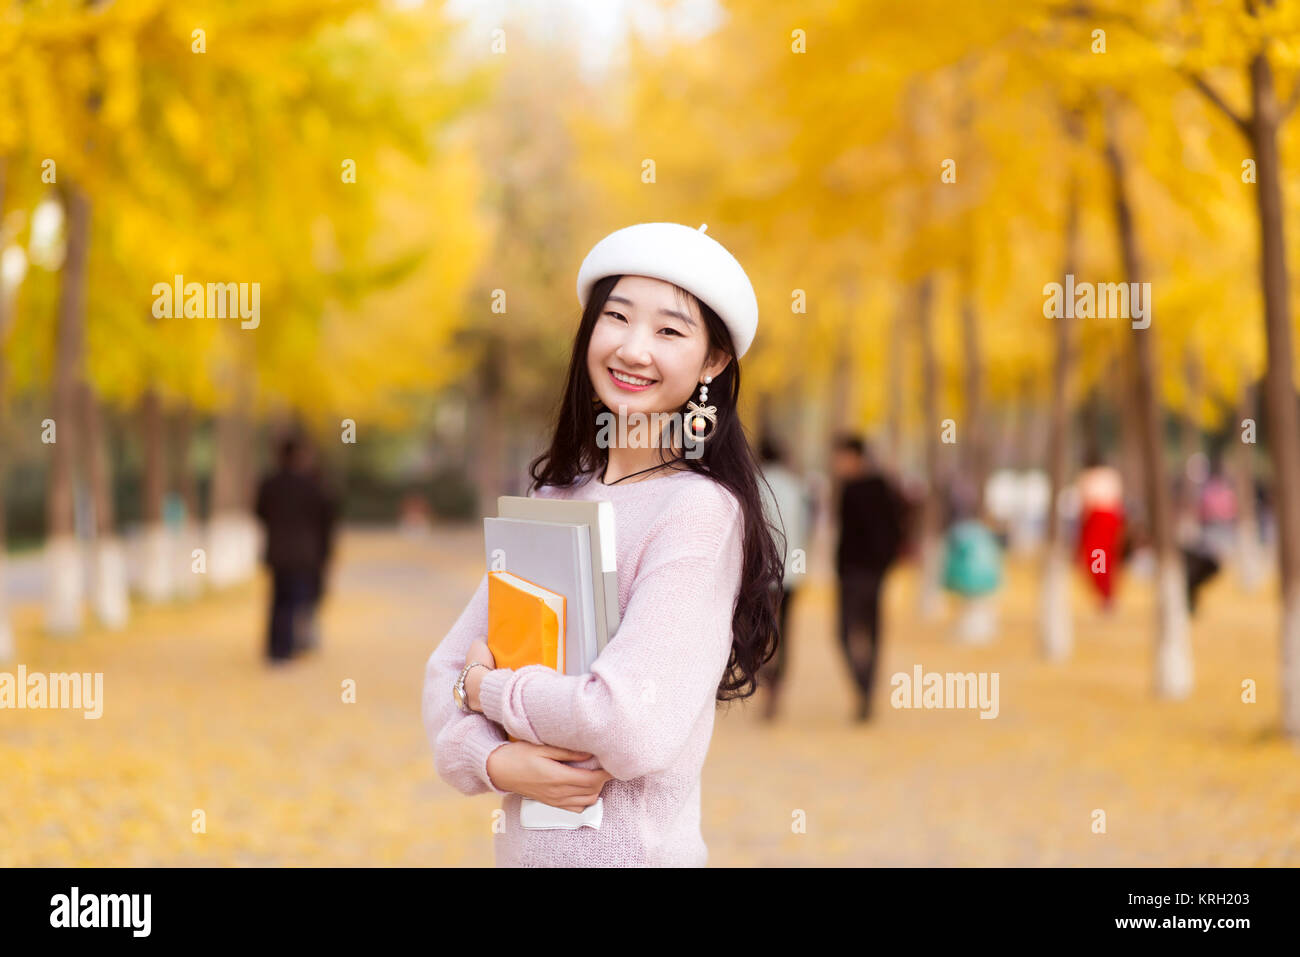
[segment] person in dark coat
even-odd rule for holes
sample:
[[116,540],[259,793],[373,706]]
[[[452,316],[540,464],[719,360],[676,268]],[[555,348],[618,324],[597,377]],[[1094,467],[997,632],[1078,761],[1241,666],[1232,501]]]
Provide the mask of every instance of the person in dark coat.
[[297,652],[314,645],[314,613],[322,592],[325,572],[332,548],[335,505],[313,464],[310,449],[301,434],[291,433],[283,438],[278,447],[278,469],[263,479],[257,491],[256,513],[266,529],[264,560],[272,573],[272,596],[266,655],[272,663],[287,661]]
[[884,576],[899,554],[906,525],[906,502],[890,481],[877,471],[869,446],[858,436],[848,435],[837,438],[834,450],[834,472],[842,484],[839,499],[839,534],[836,552],[836,567],[839,579],[839,639],[858,691],[856,721],[869,720],[877,667],[881,652],[881,625],[880,600]]

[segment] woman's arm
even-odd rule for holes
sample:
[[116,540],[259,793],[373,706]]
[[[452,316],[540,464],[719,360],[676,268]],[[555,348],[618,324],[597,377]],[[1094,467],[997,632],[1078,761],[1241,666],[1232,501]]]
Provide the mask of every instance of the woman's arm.
[[619,631],[593,663],[590,674],[568,676],[540,664],[484,673],[479,689],[484,714],[521,739],[591,752],[616,779],[627,780],[666,769],[677,758],[704,709],[713,707],[719,682],[725,671],[732,643],[732,617],[742,569],[741,525],[738,506],[721,492],[699,503],[694,511],[666,516],[643,557]]
[[492,751],[508,742],[503,730],[482,714],[465,714],[458,709],[452,696],[452,687],[465,663],[465,655],[470,643],[487,632],[487,578],[486,573],[466,608],[427,661],[422,697],[422,716],[426,734],[434,752],[435,768],[440,778],[464,794],[471,795],[492,791],[498,794],[511,793],[495,786],[487,772],[487,760]]

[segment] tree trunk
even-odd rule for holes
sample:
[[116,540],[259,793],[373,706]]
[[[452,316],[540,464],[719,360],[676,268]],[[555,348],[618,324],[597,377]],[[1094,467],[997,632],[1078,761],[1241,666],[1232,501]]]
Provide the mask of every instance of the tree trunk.
[[[1027,472],[1038,467],[1045,455],[1038,452],[1039,417],[1034,396],[1034,383],[1031,373],[1025,372],[1019,382],[1018,396],[1008,417],[1004,442],[1011,451],[1008,457],[1009,466],[1017,475],[1018,481],[1025,482],[1032,480]],[[1041,545],[1036,524],[1038,516],[1030,511],[1027,498],[1021,496],[1008,523],[1008,552],[1027,555],[1035,552]]]
[[1255,404],[1254,385],[1243,372],[1243,384],[1240,390],[1235,420],[1232,430],[1235,443],[1232,466],[1236,481],[1237,513],[1237,573],[1242,587],[1249,592],[1257,591],[1262,584],[1264,567],[1258,524],[1255,494],[1254,444],[1242,441],[1243,421],[1255,419]]
[[964,369],[965,406],[963,446],[966,452],[966,475],[972,486],[974,514],[982,520],[986,518],[984,500],[988,471],[984,405],[983,358],[981,353],[976,312],[972,290],[968,290],[961,308]]
[[1118,356],[1114,365],[1116,380],[1121,384],[1115,393],[1115,410],[1119,421],[1120,463],[1126,510],[1126,524],[1133,524],[1139,519],[1145,521],[1147,517],[1147,505],[1140,490],[1145,489],[1145,472],[1136,386],[1137,372],[1132,349]]
[[916,292],[916,317],[921,358],[921,379],[924,413],[923,427],[927,490],[922,509],[920,534],[921,580],[919,593],[920,613],[923,619],[933,620],[941,612],[942,598],[940,587],[942,556],[942,517],[944,501],[944,489],[940,461],[941,457],[938,410],[938,383],[932,327],[933,295],[934,278],[927,274],[918,284]]
[[889,363],[886,373],[887,385],[887,423],[888,441],[887,460],[889,469],[895,477],[902,476],[904,463],[903,442],[903,406],[904,372],[906,364],[905,345],[907,305],[904,301],[890,321],[890,329],[888,341]]
[[[1158,613],[1154,681],[1155,691],[1159,697],[1184,698],[1191,692],[1194,678],[1189,634],[1184,567],[1174,539],[1170,498],[1161,461],[1162,440],[1160,414],[1156,388],[1159,380],[1153,341],[1155,329],[1153,324],[1146,329],[1132,329],[1129,333],[1135,360],[1138,426],[1141,434],[1149,523],[1156,562],[1157,601]],[[1142,282],[1145,275],[1125,179],[1124,161],[1116,141],[1112,115],[1107,116],[1106,154],[1112,182],[1115,223],[1122,252],[1127,282]]]
[[98,399],[90,385],[83,381],[80,388],[84,428],[82,451],[92,496],[94,517],[92,548],[92,604],[97,620],[105,627],[116,630],[125,627],[128,615],[127,574],[124,550],[120,538],[116,535],[112,475],[102,423],[102,411]]
[[847,319],[838,324],[836,330],[836,355],[830,382],[830,424],[832,436],[853,430],[854,418],[851,409],[853,399],[852,384],[853,376],[850,360],[851,340]]
[[82,625],[83,569],[76,535],[74,491],[75,453],[78,447],[78,398],[82,371],[90,214],[89,200],[76,184],[66,184],[61,192],[65,213],[66,247],[60,277],[51,414],[54,425],[54,440],[49,446],[50,462],[46,503],[47,537],[46,545],[47,581],[45,629],[52,634],[67,635],[79,631]]
[[205,576],[195,571],[195,551],[203,546],[202,536],[200,531],[197,486],[194,473],[189,464],[189,455],[193,431],[193,409],[186,402],[175,416],[173,439],[168,445],[172,453],[170,469],[170,484],[180,495],[185,515],[172,535],[172,559],[171,563],[173,590],[178,597],[191,598],[200,593]]
[[221,588],[242,580],[244,572],[242,512],[243,498],[241,491],[240,446],[248,441],[239,412],[232,408],[219,413],[216,422],[216,452],[212,479],[205,566],[212,586]]
[[[503,457],[504,425],[502,409],[502,394],[506,359],[503,345],[494,334],[488,333],[480,368],[480,427],[476,461],[476,483],[480,507],[485,508],[501,493],[503,485]],[[617,415],[617,409],[609,411]]]
[[[1065,660],[1071,655],[1073,642],[1069,595],[1070,547],[1065,541],[1060,502],[1068,468],[1069,383],[1072,364],[1071,321],[1067,310],[1062,309],[1054,324],[1055,353],[1052,386],[1051,425],[1049,436],[1048,467],[1050,487],[1046,520],[1040,635],[1040,648],[1045,658],[1052,661]],[[1078,182],[1072,176],[1067,201],[1063,277],[1074,273],[1078,264],[1079,220]]]
[[175,415],[173,425],[174,432],[173,439],[169,446],[171,452],[170,469],[170,485],[177,490],[181,498],[187,519],[193,523],[199,516],[198,488],[194,472],[190,464],[190,450],[193,439],[194,425],[194,416],[193,407],[186,402]]
[[164,499],[166,492],[166,463],[164,443],[164,420],[160,397],[155,389],[149,388],[141,398],[140,423],[144,448],[144,470],[142,494],[142,539],[141,592],[148,601],[158,603],[171,597],[173,573],[173,543],[165,522]]
[[1300,420],[1297,411],[1292,364],[1293,352],[1278,135],[1279,113],[1269,59],[1261,52],[1251,62],[1252,136],[1257,169],[1257,202],[1261,240],[1261,272],[1264,302],[1268,360],[1264,384],[1270,429],[1269,442],[1273,463],[1278,522],[1280,585],[1282,604],[1281,667],[1280,681],[1283,734],[1300,742]]
[[1190,526],[1195,521],[1198,491],[1192,481],[1191,464],[1198,454],[1202,452],[1202,439],[1199,420],[1199,409],[1203,389],[1201,366],[1189,345],[1185,354],[1184,363],[1188,394],[1188,407],[1182,419],[1181,444],[1180,456],[1182,460],[1178,484],[1182,491],[1179,519]]

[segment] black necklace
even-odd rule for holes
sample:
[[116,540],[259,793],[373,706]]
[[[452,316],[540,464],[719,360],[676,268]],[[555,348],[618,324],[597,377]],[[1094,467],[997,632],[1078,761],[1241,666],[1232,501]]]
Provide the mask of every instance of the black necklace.
[[612,482],[604,482],[602,472],[601,485],[610,485],[617,484],[624,481],[629,478],[665,467],[678,461],[682,461],[684,457],[680,456],[665,463],[661,463],[653,467],[635,472],[621,478]]

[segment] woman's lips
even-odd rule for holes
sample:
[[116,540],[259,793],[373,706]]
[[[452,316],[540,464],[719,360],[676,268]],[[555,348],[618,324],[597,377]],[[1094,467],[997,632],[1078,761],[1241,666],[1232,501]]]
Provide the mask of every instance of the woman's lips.
[[623,390],[637,392],[645,390],[656,383],[653,381],[644,385],[633,385],[619,380],[614,374],[614,370],[609,369],[610,379],[619,388]]

